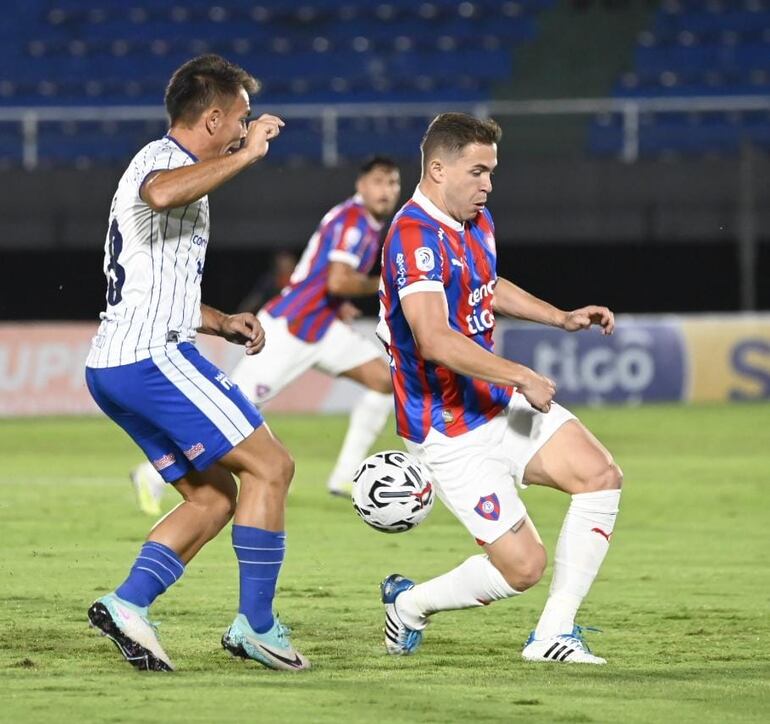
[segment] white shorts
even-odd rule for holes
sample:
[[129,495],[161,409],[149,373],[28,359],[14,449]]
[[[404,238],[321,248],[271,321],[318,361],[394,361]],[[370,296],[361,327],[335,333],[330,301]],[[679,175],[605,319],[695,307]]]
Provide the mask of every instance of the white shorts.
[[298,338],[288,331],[287,320],[282,317],[276,318],[262,310],[257,315],[266,335],[265,348],[257,355],[242,357],[229,378],[257,405],[264,404],[308,369],[313,368],[335,377],[346,371],[378,358],[382,358],[382,352],[373,342],[361,335],[348,324],[335,320],[319,342],[309,343]]
[[438,495],[447,507],[480,543],[492,543],[526,515],[526,509],[516,488],[525,488],[524,471],[532,457],[564,423],[577,418],[565,408],[554,402],[548,414],[535,411],[521,393],[514,393],[508,408],[490,421],[457,437],[449,437],[432,428],[422,444],[405,440],[407,451],[416,456],[430,476]]

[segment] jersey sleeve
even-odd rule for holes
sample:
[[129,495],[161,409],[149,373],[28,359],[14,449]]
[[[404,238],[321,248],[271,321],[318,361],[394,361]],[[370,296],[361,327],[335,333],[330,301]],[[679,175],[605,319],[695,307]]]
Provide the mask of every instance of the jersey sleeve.
[[387,250],[387,257],[384,261],[389,265],[390,277],[400,298],[416,292],[429,291],[444,291],[445,273],[446,266],[444,253],[436,230],[410,220],[397,222],[393,228]]
[[367,235],[367,221],[363,214],[358,209],[350,209],[331,225],[332,242],[328,256],[329,261],[342,262],[356,269],[360,266],[365,250]]
[[138,195],[146,181],[151,174],[161,171],[169,170],[191,164],[191,158],[180,149],[170,144],[163,145],[159,144],[155,148],[152,144],[140,152],[134,160],[134,184]]

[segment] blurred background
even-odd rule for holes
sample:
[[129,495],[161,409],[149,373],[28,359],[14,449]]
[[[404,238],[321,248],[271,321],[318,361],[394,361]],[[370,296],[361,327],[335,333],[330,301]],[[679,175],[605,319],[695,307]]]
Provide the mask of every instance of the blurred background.
[[[282,114],[288,124],[265,161],[212,195],[212,245],[207,258],[203,300],[227,311],[260,296],[285,270],[287,255],[299,253],[325,211],[353,192],[356,164],[374,152],[394,156],[402,165],[404,201],[418,180],[420,136],[435,113],[456,109],[497,119],[504,129],[491,204],[497,226],[500,274],[564,308],[602,302],[622,314],[666,316],[629,318],[611,345],[502,326],[500,350],[558,377],[564,401],[590,402],[683,399],[764,399],[770,397],[770,321],[760,312],[770,307],[770,0],[573,0],[371,1],[29,0],[5,8],[0,24],[0,284],[0,413],[39,412],[66,387],[80,390],[80,356],[103,305],[102,252],[110,198],[129,159],[145,143],[164,134],[163,88],[173,70],[195,54],[219,52],[259,77],[264,87],[252,109]],[[57,338],[63,327],[29,326],[32,320],[87,321]],[[62,401],[55,411],[79,411],[78,403]],[[363,309],[375,315],[376,301],[368,300]],[[42,400],[27,404],[32,388]],[[334,387],[328,397],[346,397]]]

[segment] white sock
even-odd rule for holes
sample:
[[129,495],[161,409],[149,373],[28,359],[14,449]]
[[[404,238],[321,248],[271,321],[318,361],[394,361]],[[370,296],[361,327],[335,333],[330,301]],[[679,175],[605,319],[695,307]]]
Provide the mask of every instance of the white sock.
[[511,587],[495,566],[491,563],[486,555],[476,555],[469,558],[453,570],[423,583],[418,584],[398,596],[396,600],[396,610],[405,624],[411,628],[421,630],[427,625],[427,616],[439,611],[456,610],[487,605],[493,601],[511,597],[520,593]]
[[136,467],[133,472],[136,475],[144,476],[149,483],[149,487],[152,495],[155,500],[161,500],[164,496],[168,486],[160,474],[149,461],[145,461]]
[[394,404],[392,394],[384,394],[368,389],[351,411],[349,426],[334,468],[327,482],[327,487],[333,490],[352,483],[353,474],[384,427]]
[[553,576],[549,596],[535,631],[535,638],[542,639],[572,631],[577,610],[588,592],[606,555],[619,507],[620,489],[614,489],[573,495],[571,504],[566,515],[556,547]]

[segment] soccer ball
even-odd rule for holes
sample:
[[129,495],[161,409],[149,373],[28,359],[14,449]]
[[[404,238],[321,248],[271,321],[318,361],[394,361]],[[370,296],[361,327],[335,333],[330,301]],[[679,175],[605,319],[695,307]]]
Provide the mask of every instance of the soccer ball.
[[425,477],[419,462],[406,452],[390,450],[371,455],[362,462],[354,476],[352,492],[353,507],[359,516],[369,525],[377,530],[388,533],[402,532],[415,527],[426,518],[434,503],[435,497],[431,483]]

